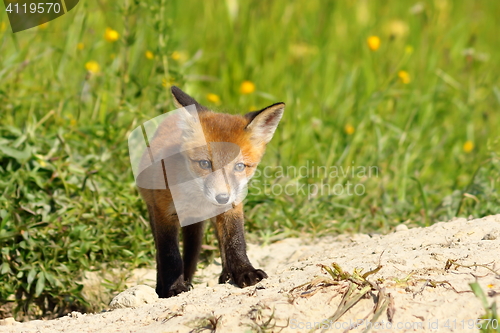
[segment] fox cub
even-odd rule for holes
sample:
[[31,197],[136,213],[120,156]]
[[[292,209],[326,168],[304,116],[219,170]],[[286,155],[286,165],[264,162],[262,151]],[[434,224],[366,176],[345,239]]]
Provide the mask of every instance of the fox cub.
[[[162,162],[158,174],[165,175],[165,188],[138,185],[140,193],[147,205],[156,247],[157,275],[156,293],[162,298],[171,297],[188,290],[194,275],[201,246],[204,228],[203,216],[200,212],[207,208],[213,209],[213,214],[208,216],[213,224],[220,249],[223,268],[218,283],[225,283],[230,280],[241,288],[253,285],[268,276],[264,271],[254,268],[247,257],[244,230],[243,198],[246,193],[246,185],[255,172],[269,142],[272,138],[284,111],[285,103],[277,103],[258,111],[250,112],[243,116],[216,113],[201,105],[197,101],[177,87],[173,86],[171,90],[176,107],[195,110],[196,117],[191,117],[187,111],[184,116],[169,118],[160,123],[148,146],[151,152],[165,152],[173,149],[178,151],[180,157],[173,163]],[[171,174],[181,174],[191,180],[189,189],[187,183],[173,181]],[[179,188],[185,195],[179,200],[175,200],[174,188]],[[179,232],[181,228],[183,239],[183,259],[179,249]],[[184,223],[180,217],[187,215],[195,222]],[[181,213],[180,201],[187,202],[186,207]]]

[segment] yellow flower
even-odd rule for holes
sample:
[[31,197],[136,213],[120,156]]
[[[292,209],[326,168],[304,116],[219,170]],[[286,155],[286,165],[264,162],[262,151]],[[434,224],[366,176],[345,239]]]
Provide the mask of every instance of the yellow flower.
[[110,28],[106,28],[105,32],[104,37],[108,42],[114,42],[118,40],[120,36],[118,32],[117,31]]
[[474,149],[474,143],[471,141],[469,140],[464,143],[463,148],[464,152],[469,153]]
[[172,59],[177,61],[181,59],[181,53],[177,51],[174,51],[171,56]]
[[7,28],[7,26],[5,22],[1,22],[0,25],[0,32],[4,32]]
[[489,284],[486,286],[490,289],[494,288],[496,286],[493,284]]
[[398,72],[398,76],[403,84],[407,84],[411,81],[409,73],[403,70],[401,70]]
[[90,61],[85,64],[85,68],[91,73],[96,74],[100,72],[100,68],[99,64],[95,61]]
[[71,119],[70,121],[70,125],[73,127],[75,127],[77,123],[78,122],[74,119]]
[[48,26],[48,22],[46,22],[44,23],[39,25],[38,28],[42,30],[45,30]]
[[376,51],[379,49],[381,42],[380,38],[377,36],[371,36],[367,38],[367,42],[368,46],[372,51]]
[[149,50],[145,52],[145,54],[146,58],[151,60],[152,59],[154,58],[154,54],[150,51]]
[[240,89],[240,93],[243,94],[250,94],[254,92],[255,90],[255,85],[253,82],[246,80],[241,83]]
[[355,128],[350,124],[346,124],[344,128],[345,133],[349,135],[351,135],[355,132]]
[[188,55],[186,52],[182,51],[174,51],[170,56],[172,59],[178,62],[183,63],[187,61],[188,59]]
[[220,97],[217,95],[212,93],[208,93],[210,94],[206,94],[208,95],[206,96],[208,101],[217,105],[221,104],[220,103]]
[[47,164],[44,159],[44,156],[37,154],[33,155],[38,159],[38,163],[39,163],[41,167],[46,167]]
[[162,79],[162,86],[165,87],[170,87],[168,86],[176,85],[175,79],[176,78],[170,77],[168,81],[166,78]]
[[405,53],[410,54],[412,54],[414,49],[413,48],[411,45],[407,45],[405,48]]
[[81,42],[77,44],[77,49],[79,50],[83,50],[85,45],[83,45],[85,44]]

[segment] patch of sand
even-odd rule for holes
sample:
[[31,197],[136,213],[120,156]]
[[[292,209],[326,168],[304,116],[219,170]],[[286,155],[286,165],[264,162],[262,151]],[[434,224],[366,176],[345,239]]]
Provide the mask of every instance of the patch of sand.
[[[486,264],[493,270],[500,271],[500,214],[472,220],[460,219],[438,223],[430,227],[410,229],[400,225],[394,233],[386,235],[346,235],[309,241],[298,239],[288,239],[263,247],[249,245],[248,254],[254,266],[265,270],[270,276],[256,286],[240,289],[230,284],[220,285],[216,284],[221,268],[217,262],[196,274],[199,281],[192,291],[135,308],[120,309],[94,314],[73,313],[65,317],[48,321],[40,320],[0,327],[0,331],[14,332],[189,332],[195,329],[208,328],[216,322],[217,332],[239,332],[256,330],[256,326],[276,332],[304,332],[321,322],[324,328],[331,324],[329,331],[344,331],[348,326],[365,317],[373,310],[377,292],[369,293],[370,297],[362,299],[335,323],[329,323],[327,319],[334,314],[347,288],[347,281],[337,285],[294,288],[321,276],[330,277],[318,264],[329,266],[335,261],[347,273],[362,268],[364,272],[375,269],[380,262],[382,269],[368,278],[392,295],[394,312],[391,324],[385,311],[378,319],[376,332],[426,332],[431,331],[476,332],[475,321],[485,313],[481,303],[470,290],[469,283],[477,281],[488,295],[489,304],[495,301],[500,305],[500,277],[486,268],[477,266],[444,268],[449,258],[463,265]],[[364,322],[353,331],[363,331],[368,323]],[[150,276],[151,271],[145,271],[143,276]],[[448,280],[449,284],[443,283],[431,284]],[[147,279],[153,287],[155,282]]]

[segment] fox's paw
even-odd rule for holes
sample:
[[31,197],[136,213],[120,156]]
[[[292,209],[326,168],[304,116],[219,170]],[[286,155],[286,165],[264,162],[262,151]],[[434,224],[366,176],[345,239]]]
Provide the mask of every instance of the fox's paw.
[[192,285],[179,279],[173,284],[168,288],[162,288],[159,286],[157,286],[156,291],[160,299],[161,298],[166,298],[175,296],[183,292],[190,291],[188,290],[192,289]]
[[172,285],[169,289],[166,297],[172,297],[177,295],[183,292],[186,292],[190,290],[190,284],[186,283],[188,282],[181,281],[183,282],[177,282]]
[[223,270],[219,278],[219,284],[224,284],[229,281],[231,280],[231,274],[224,269]]
[[251,286],[256,284],[263,279],[268,277],[268,275],[263,271],[264,270],[251,268],[242,272],[239,272],[239,274],[235,274],[233,275],[234,281],[240,288],[245,288],[243,287]]

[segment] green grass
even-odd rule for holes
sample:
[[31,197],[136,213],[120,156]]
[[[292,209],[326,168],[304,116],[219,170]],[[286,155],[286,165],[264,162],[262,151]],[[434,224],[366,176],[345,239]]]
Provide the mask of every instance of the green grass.
[[[500,142],[498,138],[500,95],[497,19],[500,3],[493,1],[423,1],[419,14],[409,1],[376,2],[372,1],[226,1],[238,7],[232,16],[222,1],[145,1],[136,3],[81,2],[75,10],[42,28],[14,34],[6,30],[0,33],[0,239],[1,254],[0,273],[2,310],[9,314],[14,303],[18,308],[18,317],[55,316],[72,309],[92,308],[81,295],[78,280],[83,270],[102,269],[102,264],[129,269],[140,266],[153,266],[154,250],[146,210],[135,188],[127,151],[127,136],[136,126],[155,116],[174,109],[167,88],[174,82],[202,103],[213,106],[207,99],[208,92],[220,95],[222,111],[242,113],[280,101],[287,103],[285,115],[260,167],[274,175],[256,177],[247,196],[246,213],[250,241],[269,242],[289,236],[314,236],[347,232],[387,232],[401,222],[417,227],[458,216],[482,216],[499,212]],[[278,169],[313,165],[331,170],[352,167],[375,167],[378,172],[370,177],[319,175],[297,176],[290,172],[278,176]],[[363,195],[299,192],[301,184],[307,189],[322,183],[347,187],[347,182],[364,188]],[[238,91],[243,80],[252,80],[257,90],[244,96]],[[119,32],[121,38],[112,44],[103,38],[107,26]],[[369,50],[366,40],[371,35],[380,36],[382,46],[376,51]],[[99,63],[100,73],[90,75],[84,67],[90,60]],[[408,73],[411,81],[406,84],[397,76],[402,69]],[[6,14],[0,14],[0,31],[7,21]],[[469,153],[463,149],[468,140],[475,146]],[[288,184],[289,195],[275,193]],[[212,245],[216,240],[209,234],[205,239]],[[347,134],[346,125],[354,127],[354,133]],[[146,50],[154,54],[153,60],[145,56]]]

